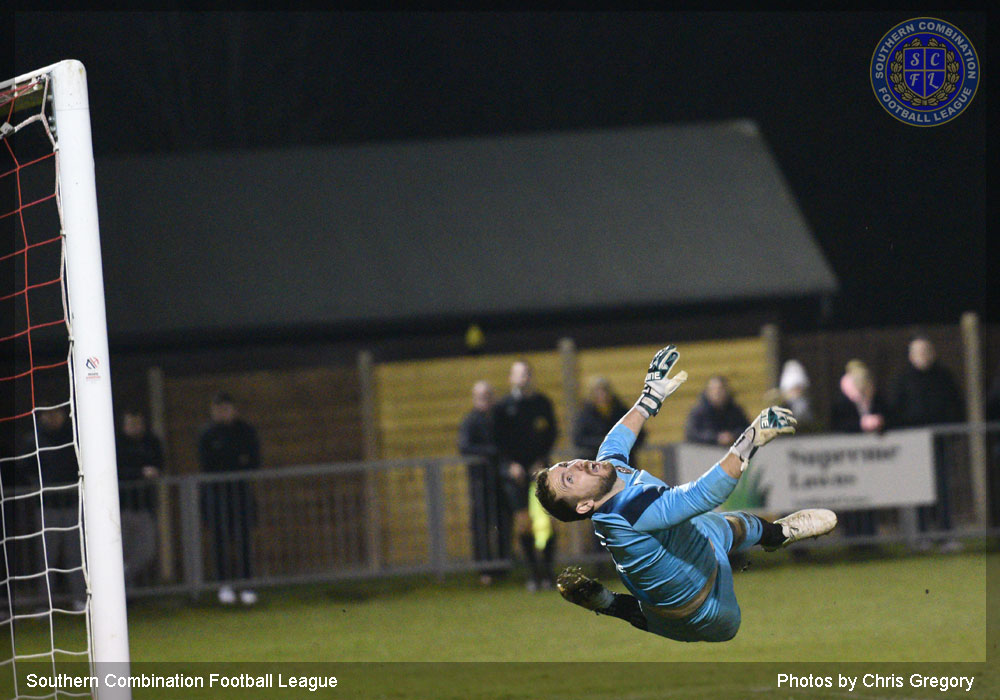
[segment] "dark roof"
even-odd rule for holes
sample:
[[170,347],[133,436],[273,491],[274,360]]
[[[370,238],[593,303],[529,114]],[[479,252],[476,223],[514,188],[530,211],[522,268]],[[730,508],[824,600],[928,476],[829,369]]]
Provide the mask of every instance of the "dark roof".
[[449,316],[551,311],[821,294],[837,290],[837,280],[817,246],[775,162],[753,122],[740,121],[717,124],[672,126],[247,152],[138,156],[100,160],[97,167],[110,332],[131,334],[196,328],[235,329]]

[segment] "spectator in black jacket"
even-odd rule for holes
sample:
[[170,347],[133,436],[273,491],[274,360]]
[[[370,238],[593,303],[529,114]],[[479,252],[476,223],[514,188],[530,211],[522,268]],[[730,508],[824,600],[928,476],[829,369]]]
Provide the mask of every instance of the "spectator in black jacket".
[[[595,460],[600,446],[610,430],[631,407],[624,404],[613,390],[608,379],[601,376],[591,377],[589,384],[588,397],[581,407],[574,423],[573,438],[577,459]],[[645,431],[640,431],[631,452],[635,455],[645,441]]]
[[[510,509],[513,514],[513,529],[520,543],[530,569],[529,590],[554,586],[553,568],[555,540],[548,517],[541,508],[538,522],[533,523],[529,511],[529,485],[534,474],[548,466],[550,453],[556,438],[556,422],[552,402],[534,388],[532,370],[526,361],[518,361],[512,364],[509,379],[511,390],[495,407],[494,416],[495,434],[502,475],[505,479],[505,490]],[[535,530],[548,533],[543,537],[535,537]],[[542,549],[542,561],[537,557],[536,548]],[[538,548],[539,540],[544,540],[544,545]]]
[[905,369],[897,376],[893,386],[892,401],[896,423],[902,427],[911,427],[962,422],[964,418],[963,402],[959,388],[951,373],[937,361],[936,348],[927,337],[918,335],[911,340],[908,350],[908,363]]
[[[995,432],[989,433],[992,457],[990,473],[990,486],[992,521],[993,526],[1000,525],[1000,436]],[[991,422],[1000,421],[1000,367],[998,367],[987,395],[986,406],[986,421]]]
[[[247,579],[253,577],[252,530],[256,520],[256,506],[251,483],[244,479],[207,482],[202,491],[203,518],[213,534],[217,578],[224,582],[218,592],[219,601],[227,605],[236,602],[237,596],[230,582],[240,579]],[[258,469],[260,465],[260,450],[256,429],[239,417],[235,402],[229,394],[222,392],[213,397],[210,408],[211,422],[202,430],[199,440],[199,454],[202,471],[208,473],[233,472]],[[254,590],[245,589],[239,592],[239,600],[245,605],[252,605],[258,601]]]
[[685,439],[689,442],[725,446],[730,445],[743,430],[749,422],[742,408],[733,400],[726,378],[720,375],[714,375],[707,381],[705,389],[699,400],[688,415],[685,431]]
[[[34,433],[25,436],[25,451],[38,449],[37,462],[41,475],[41,484],[44,488],[67,487],[44,493],[44,553],[47,557],[48,583],[52,590],[70,597],[70,604],[74,610],[83,611],[86,603],[86,587],[82,569],[81,534],[79,529],[82,519],[79,498],[79,466],[76,454],[73,427],[65,405],[47,409],[37,409],[36,414],[38,424],[36,441]],[[29,481],[37,488],[39,480],[37,471],[29,471]],[[56,573],[53,569],[68,569],[70,573]]]
[[[458,447],[460,454],[469,458],[467,466],[470,500],[470,524],[472,535],[473,551],[476,561],[487,562],[509,557],[510,531],[509,516],[501,506],[503,497],[497,457],[497,449],[494,433],[493,407],[495,403],[493,386],[482,379],[474,384],[472,390],[473,407],[465,416],[459,428]],[[480,582],[485,585],[492,583],[499,571],[492,567],[486,567],[480,570]]]
[[156,554],[156,540],[155,517],[156,494],[154,484],[163,466],[163,450],[159,439],[148,431],[143,413],[133,408],[123,411],[116,443],[122,525],[123,549],[126,579],[131,585],[147,571]]
[[[855,359],[847,363],[846,370],[840,381],[840,391],[832,406],[831,415],[831,427],[833,431],[847,433],[882,433],[889,425],[889,407],[878,390],[872,373],[862,361]],[[874,536],[876,532],[876,512],[872,510],[859,510],[855,511],[837,511],[846,536],[850,537],[863,536]]]
[[[960,422],[964,420],[963,401],[958,387],[950,372],[938,363],[934,345],[926,336],[917,334],[911,339],[908,349],[908,364],[893,384],[892,403],[896,420],[900,426],[913,427]],[[955,457],[950,453],[947,441],[936,437],[934,444],[937,499],[935,505],[919,507],[918,514],[920,532],[925,532],[932,528],[944,530],[951,530],[950,493],[950,473]],[[961,548],[957,541],[942,541],[943,550],[951,550]]]

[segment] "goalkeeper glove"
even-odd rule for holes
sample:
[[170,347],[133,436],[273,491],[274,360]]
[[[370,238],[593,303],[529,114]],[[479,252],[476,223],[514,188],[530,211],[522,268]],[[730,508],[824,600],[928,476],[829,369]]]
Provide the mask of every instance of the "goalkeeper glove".
[[777,406],[773,406],[763,410],[760,414],[735,441],[729,451],[739,457],[742,462],[742,470],[745,470],[749,460],[756,453],[757,449],[770,441],[780,434],[794,434],[797,421],[789,409]]
[[687,378],[687,373],[682,371],[672,378],[668,378],[669,373],[680,356],[675,346],[669,345],[657,352],[649,366],[642,393],[635,406],[646,418],[654,417],[659,411],[664,399],[675,391]]

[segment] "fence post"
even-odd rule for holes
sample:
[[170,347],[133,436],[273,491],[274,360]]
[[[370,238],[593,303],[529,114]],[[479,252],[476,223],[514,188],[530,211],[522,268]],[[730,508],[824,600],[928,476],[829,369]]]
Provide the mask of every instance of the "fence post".
[[[375,380],[373,355],[369,350],[362,350],[357,357],[357,366],[359,385],[363,442],[363,456],[366,461],[378,460],[378,446],[375,401]],[[364,489],[367,506],[367,544],[369,568],[373,572],[378,572],[382,565],[381,540],[381,524],[377,484],[378,475],[373,469],[365,469],[364,474]]]
[[578,386],[577,379],[577,350],[573,339],[567,337],[558,340],[558,349],[560,354],[562,379],[562,397],[564,412],[564,422],[566,429],[562,431],[562,437],[560,441],[564,449],[568,451],[572,450],[572,425],[576,415],[577,409]]
[[439,579],[444,578],[446,563],[446,546],[443,485],[442,480],[442,466],[439,460],[425,462],[424,467],[425,493],[427,520],[429,552],[431,567]]
[[977,526],[985,529],[989,524],[989,482],[987,472],[987,453],[986,434],[983,428],[985,418],[984,401],[984,381],[979,316],[974,312],[964,312],[961,318],[961,327],[964,356],[967,419],[975,427],[969,435],[970,473],[973,501]]
[[[161,480],[156,487],[156,507],[158,558],[161,581],[175,581],[175,559],[171,513],[170,490],[168,485]],[[147,383],[149,399],[149,431],[158,438],[163,449],[163,465],[169,464],[169,445],[167,441],[165,395],[165,380],[162,368],[157,366],[147,369]]]
[[188,475],[180,477],[179,490],[181,525],[181,538],[182,556],[184,571],[184,581],[192,598],[196,598],[204,582],[203,559],[200,518],[200,497],[197,477]]

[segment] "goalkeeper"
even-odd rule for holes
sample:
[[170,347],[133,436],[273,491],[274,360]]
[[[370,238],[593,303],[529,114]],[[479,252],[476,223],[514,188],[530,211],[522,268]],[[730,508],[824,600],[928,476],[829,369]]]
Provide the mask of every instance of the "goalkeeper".
[[801,510],[771,523],[745,512],[711,513],[730,495],[755,451],[778,435],[794,433],[796,421],[789,410],[776,407],[765,409],[737,439],[724,458],[696,481],[673,488],[648,473],[628,466],[628,455],[644,422],[659,412],[663,401],[687,378],[686,371],[668,376],[680,353],[671,345],[659,351],[650,365],[641,397],[606,436],[595,461],[577,460],[556,464],[536,476],[536,493],[540,502],[557,520],[570,521],[590,518],[597,536],[613,556],[619,576],[631,594],[615,594],[574,567],[563,571],[556,584],[565,599],[599,613],[618,617],[643,630],[680,641],[725,641],[734,637],[741,623],[728,554],[747,550],[756,543],[771,551],[800,540],[826,534],[836,526],[836,514],[824,509]]

